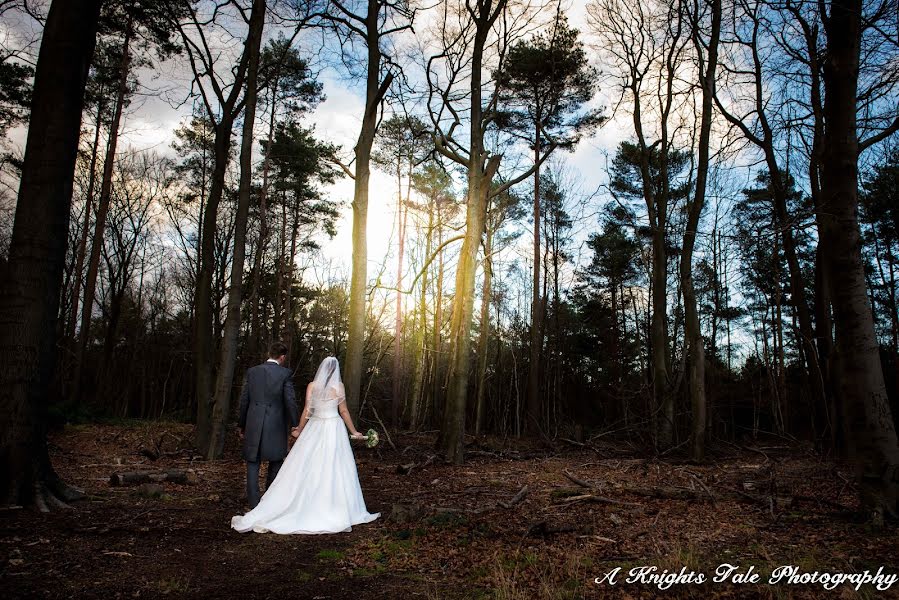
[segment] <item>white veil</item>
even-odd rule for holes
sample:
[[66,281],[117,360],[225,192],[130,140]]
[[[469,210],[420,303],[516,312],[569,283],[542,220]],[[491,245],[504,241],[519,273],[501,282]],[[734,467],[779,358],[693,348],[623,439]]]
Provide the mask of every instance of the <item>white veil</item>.
[[311,407],[313,412],[318,408],[330,403],[334,403],[338,404],[345,401],[345,395],[344,386],[342,382],[338,360],[332,356],[328,356],[321,363],[312,382],[311,397]]

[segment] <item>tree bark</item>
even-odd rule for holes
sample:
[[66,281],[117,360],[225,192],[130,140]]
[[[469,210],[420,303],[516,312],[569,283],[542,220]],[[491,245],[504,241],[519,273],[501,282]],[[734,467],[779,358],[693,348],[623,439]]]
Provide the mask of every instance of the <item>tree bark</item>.
[[852,459],[855,464],[861,503],[877,524],[886,513],[896,517],[899,500],[899,446],[885,386],[871,308],[868,302],[858,220],[858,142],[856,117],[861,38],[861,16],[863,8],[861,0],[833,0],[830,4],[830,15],[822,15],[827,35],[827,50],[823,73],[825,126],[822,157],[821,188],[823,205],[821,229],[823,247],[827,252],[831,281],[840,280],[840,285],[831,287],[839,373],[839,395],[846,419],[846,434]]
[[371,152],[378,124],[378,109],[392,81],[392,74],[388,74],[383,81],[379,80],[381,61],[379,19],[381,4],[380,0],[369,0],[365,22],[367,53],[366,100],[360,133],[355,148],[355,159],[352,243],[353,253],[349,308],[347,354],[344,366],[344,377],[347,407],[353,415],[360,409],[360,396],[363,368],[363,356],[365,332],[367,277],[367,223]]
[[269,177],[271,161],[271,153],[276,119],[277,95],[280,67],[276,71],[272,84],[272,92],[271,109],[265,155],[263,159],[262,172],[263,180],[259,195],[260,199],[260,219],[259,238],[252,266],[250,302],[251,324],[250,346],[254,354],[258,354],[261,349],[261,322],[259,310],[259,290],[261,283],[261,275],[264,255],[268,239],[268,199]]
[[292,293],[293,283],[295,279],[295,259],[297,252],[297,242],[300,224],[300,209],[299,202],[295,202],[293,207],[290,248],[288,256],[288,263],[285,280],[283,282],[284,286],[283,293],[285,306],[284,317],[284,326],[287,336],[283,338],[288,349],[292,349],[296,329],[293,311],[293,298]]
[[67,338],[77,343],[76,337],[76,328],[79,318],[79,304],[81,289],[81,282],[86,254],[87,242],[90,229],[90,216],[93,203],[93,197],[96,180],[96,168],[99,151],[99,140],[104,102],[99,99],[97,108],[96,123],[89,167],[88,184],[84,199],[85,205],[84,218],[82,225],[73,277],[73,286],[71,304],[71,311],[68,325],[69,329]]
[[397,213],[398,247],[396,306],[394,350],[391,413],[391,421],[394,427],[400,427],[399,418],[402,390],[402,332],[403,328],[402,309],[402,303],[403,295],[402,291],[405,232],[405,219],[406,209],[404,209],[401,175],[400,158],[397,158]]
[[279,242],[278,267],[276,277],[273,323],[271,336],[273,340],[280,340],[282,327],[281,322],[283,311],[283,297],[285,265],[287,253],[287,214],[286,195],[282,193],[281,216],[281,224]]
[[53,1],[47,16],[36,69],[27,139],[8,263],[0,282],[0,354],[4,366],[0,371],[0,499],[0,503],[8,505],[36,504],[42,511],[78,496],[59,479],[50,462],[46,441],[46,415],[50,387],[56,365],[56,328],[68,237],[73,184],[86,81],[94,49],[101,2],[97,0],[77,2]]
[[475,424],[474,429],[475,435],[480,435],[484,428],[486,417],[486,389],[490,326],[489,310],[490,306],[490,298],[492,291],[492,250],[494,231],[488,229],[485,235],[483,268],[484,276],[482,287],[482,294],[480,320],[480,328],[477,351],[478,363],[478,371]]
[[203,232],[194,311],[194,351],[197,403],[196,444],[198,448],[208,448],[212,431],[212,411],[214,403],[214,379],[213,358],[215,347],[212,283],[215,266],[215,238],[217,227],[218,207],[222,199],[234,118],[226,112],[222,119],[215,127],[214,164],[209,193],[203,216]]
[[[429,265],[425,264],[423,268],[418,310],[420,323],[415,336],[415,348],[419,354],[413,376],[409,401],[409,427],[413,430],[417,429],[419,422],[419,406],[423,401],[424,395],[424,385],[428,362],[426,348],[427,328],[428,324],[427,311],[427,298]],[[432,255],[434,223],[434,201],[428,203],[428,222],[425,237],[425,261]]]
[[252,151],[257,99],[257,85],[260,50],[266,10],[266,0],[254,0],[250,18],[248,36],[246,42],[247,70],[243,125],[240,158],[240,172],[237,215],[235,219],[234,242],[227,310],[222,339],[214,402],[212,409],[211,433],[205,447],[199,447],[200,452],[209,460],[222,457],[230,408],[241,316],[241,310],[246,243],[246,235],[251,191],[252,171]]
[[541,205],[540,190],[540,115],[536,117],[534,161],[533,234],[533,257],[530,354],[527,407],[527,417],[525,421],[525,432],[536,433],[541,430],[542,397],[540,391],[540,366],[543,342],[544,301],[540,286],[540,274],[543,267],[540,238]]
[[444,255],[442,250],[443,244],[443,214],[439,199],[437,205],[437,241],[439,250],[435,291],[435,303],[434,320],[432,334],[432,364],[431,375],[432,379],[431,386],[431,404],[435,417],[439,417],[442,413],[443,399],[442,390],[440,385],[441,377],[442,336],[444,316],[443,305],[444,301],[443,294],[443,287],[445,270]]
[[483,13],[476,15],[476,30],[471,63],[470,100],[470,120],[465,233],[457,265],[449,339],[450,354],[447,392],[438,444],[438,449],[450,463],[461,464],[464,458],[463,448],[469,373],[469,366],[477,257],[485,227],[487,202],[491,182],[499,167],[501,155],[490,156],[485,150],[482,96],[482,78],[483,56],[486,39],[494,22],[504,8],[504,1],[495,8],[488,6]]
[[[461,464],[464,458],[463,449],[469,370],[469,366],[477,257],[484,228],[488,188],[499,165],[499,156],[493,156],[487,162],[483,172],[480,167],[470,169],[468,177],[468,190],[466,217],[466,231],[457,266],[449,340],[450,347],[448,387],[439,444],[439,449],[450,463]],[[473,156],[476,145],[483,142],[472,142]]]
[[694,461],[702,461],[705,457],[707,406],[705,379],[705,351],[693,281],[692,259],[699,222],[705,202],[709,168],[710,140],[713,104],[721,24],[721,0],[710,0],[711,14],[711,26],[706,57],[702,56],[704,44],[701,38],[699,13],[693,16],[693,39],[701,65],[705,66],[701,81],[702,95],[697,171],[694,199],[689,206],[680,267],[685,316],[685,339],[688,355],[689,386],[693,421],[692,426],[691,455]]
[[[843,443],[835,400],[835,393],[832,377],[831,358],[833,346],[830,281],[828,274],[827,253],[819,243],[815,253],[814,309],[815,325],[815,342],[823,395],[820,399],[820,404],[814,405],[814,418],[816,433],[822,437],[826,432],[830,437],[831,447],[839,451]],[[820,56],[818,45],[818,26],[809,24],[798,6],[791,10],[803,31],[806,43],[810,81],[810,99],[813,121],[812,143],[808,171],[810,192],[819,229],[822,220],[821,177],[821,162],[823,153],[824,125]],[[819,230],[819,242],[822,237]]]

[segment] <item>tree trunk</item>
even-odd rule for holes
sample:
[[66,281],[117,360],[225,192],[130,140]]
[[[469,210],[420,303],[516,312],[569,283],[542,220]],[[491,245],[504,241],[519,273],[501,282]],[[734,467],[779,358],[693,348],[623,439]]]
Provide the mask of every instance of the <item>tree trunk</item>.
[[772,139],[765,149],[772,184],[775,215],[775,231],[779,232],[788,268],[790,291],[793,306],[796,310],[801,340],[809,374],[814,405],[819,406],[825,403],[825,387],[815,342],[815,336],[801,268],[796,252],[791,220],[787,209],[786,198],[787,194],[786,183],[777,163]]
[[705,71],[702,75],[702,103],[698,149],[698,161],[694,200],[689,206],[680,267],[685,316],[685,339],[688,355],[689,386],[693,421],[692,426],[691,456],[694,461],[702,461],[705,457],[705,446],[707,411],[705,380],[705,351],[693,282],[692,259],[699,222],[705,201],[709,167],[709,152],[716,70],[718,61],[717,55],[721,24],[721,0],[711,0],[711,28],[706,57],[702,56],[704,46],[699,29],[700,17],[695,14],[693,38],[701,64],[705,63]]
[[489,155],[484,148],[484,132],[482,118],[482,80],[483,54],[487,36],[502,7],[497,7],[493,12],[493,19],[484,15],[478,15],[473,49],[470,89],[470,121],[465,234],[457,266],[450,327],[448,387],[440,434],[437,443],[438,449],[448,461],[461,465],[464,458],[464,434],[469,372],[469,365],[477,258],[485,227],[487,203],[491,182],[499,167],[501,155]]
[[118,85],[115,108],[109,130],[109,137],[105,155],[103,172],[87,275],[85,281],[79,341],[75,354],[75,371],[74,394],[75,402],[80,402],[84,377],[84,357],[90,338],[90,328],[96,285],[99,269],[100,255],[104,240],[105,226],[111,200],[112,182],[118,138],[122,114],[127,94],[127,81],[131,63],[130,46],[132,34],[132,22],[129,16],[122,45]]
[[287,241],[287,215],[286,196],[282,194],[282,214],[279,244],[278,266],[276,278],[274,306],[273,324],[271,336],[273,340],[281,340],[281,320],[283,312],[283,295],[285,264],[287,251],[286,247]]
[[[650,360],[650,375],[653,402],[650,408],[657,445],[664,448],[672,444],[674,431],[674,398],[668,391],[668,374],[667,273],[667,254],[665,244],[665,237],[667,226],[667,194],[663,191],[657,194],[650,167],[651,155],[643,131],[641,101],[639,87],[635,82],[631,87],[634,103],[633,120],[640,148],[640,168],[643,193],[652,232],[652,262],[650,276],[651,300],[650,332],[649,339],[651,351]],[[667,157],[669,146],[666,123],[663,119],[662,138],[659,143],[660,156]],[[663,164],[658,177],[663,181],[667,180],[667,169]]]
[[478,371],[475,424],[474,431],[475,435],[480,435],[483,431],[486,415],[486,389],[490,325],[489,311],[492,286],[492,260],[491,256],[494,231],[488,230],[485,235],[483,268],[484,276],[482,287],[482,295],[480,321],[480,328],[477,351],[478,361]]
[[499,157],[491,157],[483,173],[478,165],[469,170],[465,235],[457,266],[449,340],[450,347],[448,388],[438,449],[444,454],[447,461],[460,465],[464,460],[463,448],[469,372],[469,360],[474,299],[477,257],[484,230],[487,196],[490,182],[499,164]]
[[534,159],[533,236],[533,260],[530,347],[530,358],[528,383],[527,416],[525,423],[525,432],[530,433],[537,433],[541,431],[542,397],[540,393],[540,364],[543,342],[543,319],[544,307],[540,284],[540,275],[543,264],[541,253],[540,228],[541,215],[540,182],[539,166],[540,160],[540,128],[538,116],[536,125]]
[[[442,347],[443,305],[443,288],[445,268],[443,251],[439,250],[438,257],[437,275],[435,285],[435,303],[434,322],[432,334],[432,377],[431,402],[435,417],[441,415],[443,399],[440,384]],[[438,249],[443,247],[443,219],[440,201],[437,202],[437,217]]]
[[381,4],[378,0],[369,0],[366,19],[366,42],[368,51],[367,62],[366,101],[360,133],[355,148],[355,159],[352,243],[353,253],[349,308],[347,354],[344,366],[344,377],[347,407],[351,414],[356,414],[360,407],[360,396],[363,367],[363,355],[365,332],[367,277],[367,222],[371,151],[378,124],[378,108],[392,80],[392,74],[388,74],[382,83],[380,79],[381,55],[380,48],[379,15]]
[[101,1],[76,2],[53,1],[47,16],[35,74],[29,126],[8,262],[0,283],[0,353],[4,366],[0,371],[0,503],[7,505],[35,504],[43,511],[49,510],[47,503],[59,506],[62,499],[74,499],[78,495],[61,481],[51,466],[46,443],[46,415],[50,386],[56,365],[56,327],[67,246],[75,164],[82,116],[84,90],[94,49]]
[[652,292],[650,334],[652,351],[651,355],[652,389],[654,404],[653,410],[659,410],[661,414],[657,419],[657,439],[659,447],[664,448],[670,446],[673,440],[674,412],[673,396],[667,392],[668,380],[668,367],[667,348],[668,344],[667,325],[667,254],[665,248],[665,220],[657,218],[652,240]]
[[293,207],[291,236],[288,265],[283,291],[285,307],[284,316],[284,326],[286,333],[285,343],[290,351],[293,347],[294,335],[296,330],[293,310],[293,302],[292,289],[295,278],[295,259],[297,252],[297,242],[300,224],[300,209],[299,202],[296,202]]
[[[84,199],[85,207],[81,233],[79,237],[78,249],[73,276],[73,286],[69,324],[68,339],[75,341],[76,328],[79,318],[79,303],[84,263],[86,256],[87,240],[89,236],[91,209],[93,205],[93,197],[96,180],[96,168],[99,151],[99,140],[103,108],[103,101],[98,101],[96,123],[89,167],[88,184]],[[76,403],[78,398],[72,398]]]
[[195,442],[197,447],[204,449],[209,447],[212,430],[212,412],[214,404],[214,373],[213,364],[215,349],[215,339],[213,311],[218,309],[213,304],[212,281],[215,268],[215,239],[217,228],[218,207],[222,199],[233,125],[233,118],[226,112],[221,121],[215,128],[214,154],[215,160],[208,197],[203,216],[203,236],[201,240],[202,253],[200,259],[195,300],[194,346],[197,410]]
[[394,346],[391,415],[391,421],[394,427],[399,428],[399,415],[401,402],[402,380],[402,297],[403,265],[405,233],[405,215],[402,191],[400,160],[398,157],[397,164],[397,183],[398,187],[397,208],[398,252],[396,294],[395,335]]
[[257,85],[260,50],[266,10],[266,0],[254,0],[250,18],[248,36],[246,41],[248,57],[242,138],[240,157],[240,173],[237,214],[235,220],[234,242],[227,310],[218,369],[214,402],[212,409],[211,435],[207,439],[207,445],[198,447],[209,461],[222,456],[230,408],[241,316],[242,290],[246,243],[246,234],[250,200],[252,173],[252,150],[257,99]]
[[[419,422],[419,405],[423,398],[424,383],[428,362],[426,348],[427,326],[428,322],[427,315],[427,307],[428,271],[428,265],[424,265],[423,270],[418,309],[420,322],[416,335],[415,346],[419,354],[414,373],[409,402],[409,427],[413,430],[417,429]],[[427,232],[425,238],[425,251],[424,256],[426,261],[431,255],[434,225],[434,205],[429,203]]]
[[276,106],[278,82],[277,71],[272,84],[272,102],[265,156],[263,160],[262,171],[263,181],[260,190],[260,219],[259,238],[253,262],[251,280],[252,280],[250,297],[251,325],[250,346],[254,355],[260,353],[261,347],[261,323],[259,309],[259,292],[263,260],[268,238],[268,231],[267,198],[268,194],[271,151],[276,119]]
[[825,129],[822,158],[821,187],[823,207],[821,228],[823,248],[827,251],[831,280],[841,283],[832,287],[832,296],[839,374],[839,395],[846,419],[846,432],[851,457],[855,463],[862,507],[870,512],[876,524],[881,521],[885,513],[896,516],[899,499],[899,446],[885,386],[871,308],[867,299],[858,215],[858,145],[856,115],[856,99],[860,57],[862,0],[832,0],[830,15],[824,18],[827,35],[827,51],[823,74],[825,94],[824,105]]
[[[819,436],[829,433],[831,447],[838,451],[843,444],[835,400],[835,391],[832,379],[831,357],[833,348],[833,326],[831,310],[831,296],[827,262],[827,253],[819,243],[815,254],[814,310],[815,322],[815,346],[823,392],[820,403],[814,406],[816,432]],[[796,19],[804,29],[809,59],[810,92],[813,120],[813,136],[809,167],[809,185],[821,242],[820,226],[822,221],[821,178],[821,162],[823,153],[824,123],[818,44],[818,30],[809,26],[804,19]]]

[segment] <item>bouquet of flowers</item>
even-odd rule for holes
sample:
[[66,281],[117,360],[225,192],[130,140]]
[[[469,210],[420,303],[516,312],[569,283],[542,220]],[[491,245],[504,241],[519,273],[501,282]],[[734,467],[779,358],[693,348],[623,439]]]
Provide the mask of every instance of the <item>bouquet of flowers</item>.
[[375,447],[379,442],[379,436],[376,430],[370,429],[364,434],[358,434],[359,438],[354,435],[350,437],[353,439],[364,440],[368,448]]
[[375,447],[379,442],[379,437],[377,431],[373,429],[369,429],[366,433],[366,446],[369,448]]

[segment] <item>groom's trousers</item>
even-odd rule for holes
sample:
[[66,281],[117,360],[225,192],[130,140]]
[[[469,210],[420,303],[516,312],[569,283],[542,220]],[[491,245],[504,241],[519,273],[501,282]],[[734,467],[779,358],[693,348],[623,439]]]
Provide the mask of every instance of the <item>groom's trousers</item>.
[[[256,508],[261,498],[259,484],[260,462],[247,462],[247,496],[250,509]],[[283,459],[278,461],[268,461],[268,469],[266,486],[266,490],[270,487],[283,463]]]

